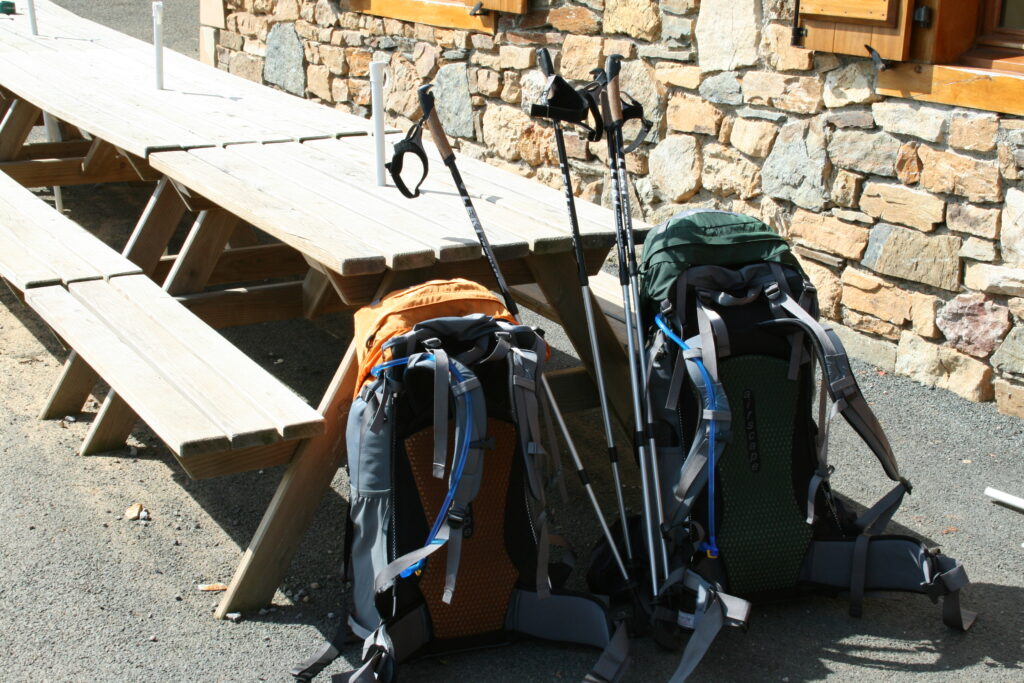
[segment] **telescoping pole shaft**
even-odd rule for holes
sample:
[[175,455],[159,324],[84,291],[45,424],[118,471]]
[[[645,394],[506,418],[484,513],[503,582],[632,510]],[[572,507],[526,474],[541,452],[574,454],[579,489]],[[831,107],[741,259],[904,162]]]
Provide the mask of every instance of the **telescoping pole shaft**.
[[[558,119],[552,119],[557,153],[571,230],[572,243],[577,264],[577,275],[584,306],[585,317],[599,399],[600,409],[610,467],[612,474],[626,557],[632,563],[632,546],[619,465],[619,458],[611,423],[610,408],[605,385],[603,363],[596,331],[595,315],[580,232],[573,188],[562,126]],[[537,53],[539,66],[546,77],[551,78],[555,76],[554,69],[550,54],[546,48],[540,48]],[[614,542],[609,537],[609,544]]]
[[465,185],[456,163],[455,156],[437,113],[430,83],[419,88],[418,93],[425,123],[437,148],[441,155],[443,163],[448,167],[478,239],[485,257],[496,280],[499,290],[505,300],[506,308],[519,320],[519,310],[499,266],[493,251]]
[[[606,87],[601,94],[601,102],[606,126],[609,167],[613,189],[611,194],[616,231],[616,246],[619,263],[619,278],[622,291],[624,314],[627,331],[627,354],[629,366],[631,395],[634,418],[634,431],[633,440],[641,476],[641,494],[643,501],[643,523],[651,580],[652,597],[656,598],[660,582],[655,549],[655,536],[660,537],[660,531],[655,528],[655,516],[652,510],[652,496],[647,449],[645,442],[639,378],[641,364],[637,364],[640,351],[635,344],[636,337],[631,330],[633,323],[632,300],[626,260],[627,239],[624,234],[624,226],[621,209],[621,196],[618,176],[615,169],[614,114]],[[621,107],[618,107],[618,118],[621,118]]]
[[[639,277],[626,170],[623,133],[623,119],[619,86],[621,55],[612,55],[607,58],[606,69],[608,78],[607,93],[613,119],[612,132],[614,140],[614,167],[610,171],[617,179],[617,190],[620,194],[619,207],[625,240],[632,314],[632,325],[627,325],[627,334],[634,336],[634,346],[639,349],[637,359],[638,385],[641,396],[647,397],[647,378],[643,352],[644,348],[639,297]],[[648,417],[643,422],[643,437],[647,442],[653,498],[656,543],[663,574],[667,577],[669,570],[667,549],[661,529],[664,518],[664,510],[656,445],[653,430]],[[609,149],[609,165],[611,168],[613,155]]]

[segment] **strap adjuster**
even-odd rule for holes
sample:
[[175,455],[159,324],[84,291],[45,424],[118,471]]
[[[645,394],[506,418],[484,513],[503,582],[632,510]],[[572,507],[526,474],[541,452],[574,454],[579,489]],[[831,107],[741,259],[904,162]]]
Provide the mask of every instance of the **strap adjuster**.
[[771,301],[775,301],[781,297],[782,292],[778,282],[772,282],[764,286],[764,292],[767,298]]

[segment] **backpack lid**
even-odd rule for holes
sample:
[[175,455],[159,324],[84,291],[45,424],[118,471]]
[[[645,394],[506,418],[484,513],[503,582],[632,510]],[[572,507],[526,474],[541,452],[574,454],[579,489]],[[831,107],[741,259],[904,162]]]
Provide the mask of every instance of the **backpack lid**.
[[434,280],[390,293],[374,304],[359,309],[354,316],[354,336],[359,370],[355,391],[356,397],[366,381],[371,378],[371,369],[385,360],[385,343],[392,338],[410,332],[418,323],[437,318],[467,316],[473,314],[481,314],[515,323],[515,319],[498,296],[479,283],[464,279]]
[[691,267],[705,265],[736,267],[758,262],[776,262],[800,269],[785,240],[768,225],[753,217],[731,212],[706,209],[684,210],[652,229],[645,238],[642,261],[640,268],[642,305],[645,310],[657,310],[657,306],[668,297],[673,285],[680,274]]

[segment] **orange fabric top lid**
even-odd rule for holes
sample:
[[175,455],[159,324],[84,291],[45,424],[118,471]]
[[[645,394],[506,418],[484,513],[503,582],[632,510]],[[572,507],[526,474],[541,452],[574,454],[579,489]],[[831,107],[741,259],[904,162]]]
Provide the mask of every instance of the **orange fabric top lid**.
[[517,322],[500,298],[479,283],[464,279],[434,280],[390,293],[376,303],[359,309],[354,316],[356,348],[359,371],[355,392],[356,396],[366,381],[371,378],[371,369],[385,360],[383,346],[389,339],[407,332],[420,322],[440,317],[463,316],[477,313],[512,322]]

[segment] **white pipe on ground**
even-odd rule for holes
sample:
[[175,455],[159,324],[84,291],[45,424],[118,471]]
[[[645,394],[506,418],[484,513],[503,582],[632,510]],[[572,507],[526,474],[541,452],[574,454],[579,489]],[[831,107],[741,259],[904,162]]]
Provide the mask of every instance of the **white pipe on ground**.
[[385,167],[385,129],[384,112],[385,108],[383,90],[387,62],[381,61],[375,61],[370,63],[370,75],[373,129],[375,152],[375,160],[376,182],[378,186],[386,186]]
[[155,49],[155,80],[157,89],[163,89],[163,52],[162,29],[163,5],[162,0],[155,0],[152,4],[153,24],[153,41]]
[[1015,509],[1020,512],[1024,513],[1024,498],[1012,495],[991,487],[986,487],[984,494],[995,501]]

